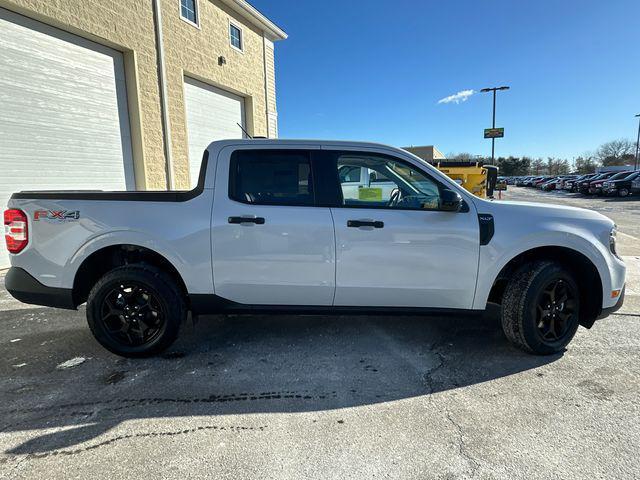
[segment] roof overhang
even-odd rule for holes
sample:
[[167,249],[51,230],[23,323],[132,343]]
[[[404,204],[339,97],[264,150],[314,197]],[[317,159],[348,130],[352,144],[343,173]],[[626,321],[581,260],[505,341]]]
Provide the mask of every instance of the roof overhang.
[[272,41],[284,40],[288,38],[287,34],[258,10],[245,0],[221,0],[227,5],[236,12],[252,22],[255,25],[263,29],[265,36]]

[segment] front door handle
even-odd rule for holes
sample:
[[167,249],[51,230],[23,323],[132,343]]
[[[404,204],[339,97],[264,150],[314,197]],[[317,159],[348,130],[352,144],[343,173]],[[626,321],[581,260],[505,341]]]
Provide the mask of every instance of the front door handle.
[[265,218],[261,217],[247,217],[237,216],[228,217],[228,223],[232,224],[236,224],[251,223],[259,225],[265,224]]
[[384,222],[380,221],[358,220],[348,220],[347,225],[349,227],[357,228],[362,227],[384,228]]

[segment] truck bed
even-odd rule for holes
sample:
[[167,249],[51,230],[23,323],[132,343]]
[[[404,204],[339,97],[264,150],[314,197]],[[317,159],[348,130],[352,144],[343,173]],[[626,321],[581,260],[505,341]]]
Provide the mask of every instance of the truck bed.
[[23,191],[12,194],[10,200],[29,199],[56,200],[87,200],[110,201],[130,201],[153,202],[184,202],[196,197],[204,190],[198,186],[195,189],[187,191],[106,191],[84,190],[75,191],[69,190],[33,191]]
[[206,150],[203,156],[197,185],[194,189],[190,190],[154,191],[112,191],[90,190],[54,190],[22,191],[12,194],[11,200],[31,199],[54,200],[71,200],[126,201],[151,202],[184,202],[192,199],[203,193],[209,154]]

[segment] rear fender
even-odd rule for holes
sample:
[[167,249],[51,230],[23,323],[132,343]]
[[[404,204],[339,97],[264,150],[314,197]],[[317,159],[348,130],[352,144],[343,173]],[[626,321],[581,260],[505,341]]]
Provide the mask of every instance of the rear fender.
[[194,265],[188,262],[166,242],[161,239],[153,238],[141,232],[129,230],[115,230],[92,238],[79,248],[69,260],[63,271],[64,275],[62,284],[71,287],[74,283],[75,276],[83,262],[94,253],[107,247],[122,245],[130,245],[142,247],[152,251],[160,255],[173,265],[182,278],[189,293],[197,293],[210,294],[214,293],[209,256],[205,255],[200,265]]

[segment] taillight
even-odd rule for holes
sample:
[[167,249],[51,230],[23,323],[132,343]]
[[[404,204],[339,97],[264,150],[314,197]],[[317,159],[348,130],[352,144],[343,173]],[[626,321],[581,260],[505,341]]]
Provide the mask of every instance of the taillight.
[[18,253],[24,249],[28,242],[28,230],[27,217],[25,213],[18,209],[9,209],[4,211],[5,240],[10,253]]

